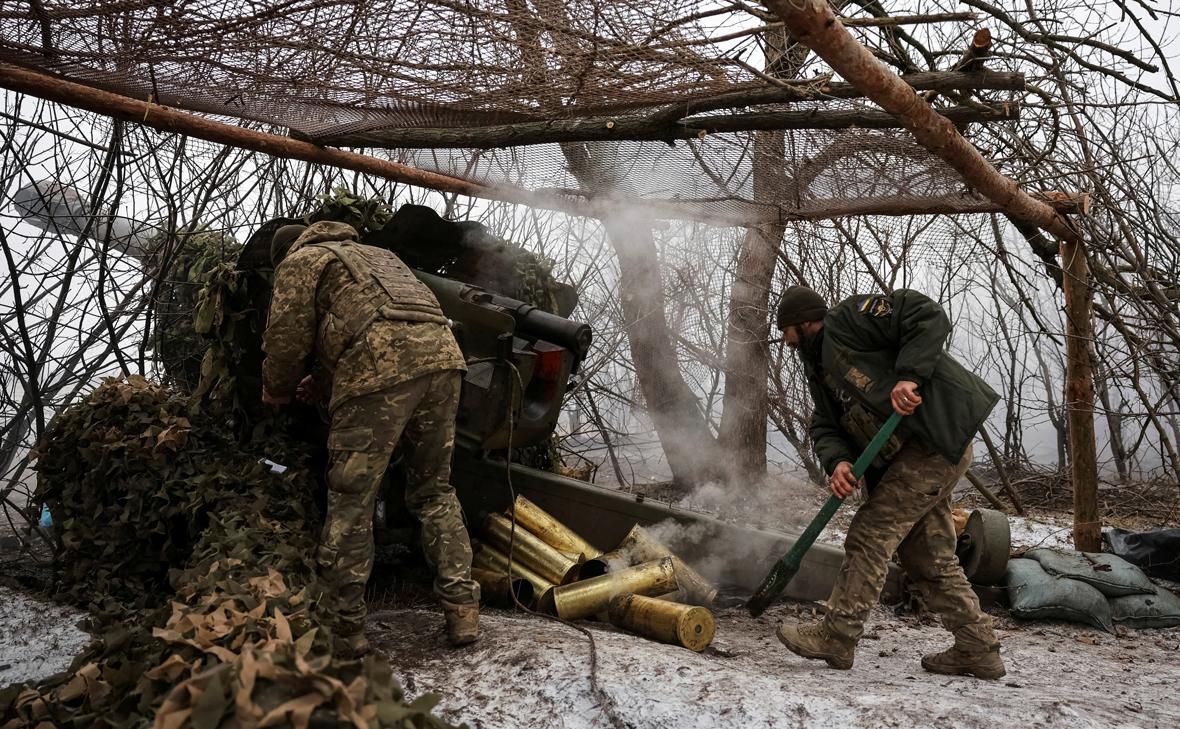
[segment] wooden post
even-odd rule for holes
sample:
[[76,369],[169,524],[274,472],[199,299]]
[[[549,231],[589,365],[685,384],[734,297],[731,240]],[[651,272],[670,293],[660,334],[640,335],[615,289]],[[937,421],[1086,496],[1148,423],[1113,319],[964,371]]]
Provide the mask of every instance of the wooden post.
[[1081,551],[1096,552],[1101,549],[1101,527],[1097,504],[1097,462],[1094,420],[1094,390],[1091,342],[1093,336],[1091,295],[1088,268],[1084,251],[1079,241],[1065,239],[1060,244],[1065,305],[1067,355],[1064,395],[1069,427],[1070,467],[1074,512],[1073,536],[1075,548]]

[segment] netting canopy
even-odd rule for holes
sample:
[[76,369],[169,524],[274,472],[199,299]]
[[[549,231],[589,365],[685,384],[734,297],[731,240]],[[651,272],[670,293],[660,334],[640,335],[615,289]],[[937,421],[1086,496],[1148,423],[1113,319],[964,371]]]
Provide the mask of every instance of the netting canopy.
[[[241,0],[83,2],[46,0],[5,5],[0,15],[0,59],[134,98],[279,128],[319,144],[386,148],[400,162],[484,184],[508,184],[575,197],[599,194],[670,205],[696,216],[738,223],[829,216],[836,212],[940,212],[983,201],[966,192],[958,175],[919,146],[847,84],[834,81],[787,40],[781,22],[761,8],[720,0],[634,2],[611,0],[292,0],[282,3]],[[992,113],[1019,85],[980,85],[973,103],[979,114]],[[761,159],[772,160],[772,184],[754,194],[753,172]],[[863,29],[886,48],[890,28]],[[960,23],[950,35],[959,46],[973,29]],[[942,68],[910,68],[926,72],[952,70],[953,58]],[[766,130],[794,127],[780,136]]]

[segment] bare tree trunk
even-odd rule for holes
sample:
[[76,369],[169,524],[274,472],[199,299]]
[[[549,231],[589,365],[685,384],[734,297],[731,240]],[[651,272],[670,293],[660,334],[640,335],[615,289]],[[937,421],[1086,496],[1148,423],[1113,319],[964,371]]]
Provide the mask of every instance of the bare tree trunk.
[[1110,446],[1117,473],[1121,483],[1127,483],[1130,477],[1125,446],[1122,435],[1122,413],[1113,406],[1106,375],[1104,367],[1095,381],[1097,394],[1103,407],[1110,435]]
[[[745,480],[763,478],[766,474],[767,423],[769,413],[767,378],[770,363],[769,344],[770,329],[769,316],[771,286],[785,231],[783,224],[767,224],[747,229],[737,263],[727,321],[723,410],[718,441],[729,463],[732,477]],[[780,131],[761,131],[754,134],[752,163],[753,195],[755,203],[776,204],[783,185],[785,170],[785,136]],[[766,30],[766,75],[779,78],[795,77],[809,53],[807,46],[792,43],[784,27]]]
[[[620,275],[619,287],[624,328],[626,332],[638,383],[675,481],[685,486],[721,478],[723,463],[696,396],[682,377],[677,353],[665,314],[665,297],[657,252],[650,227],[640,221],[607,216],[603,221],[607,236],[618,259]],[[573,173],[584,189],[597,191],[614,187],[613,170],[604,169],[604,163],[592,156],[590,144],[570,144],[562,147]]]
[[[748,229],[739,258],[730,303],[726,341],[724,400],[718,442],[727,456],[734,478],[749,479],[765,476],[768,409],[767,380],[770,329],[767,316],[771,282],[784,229],[781,225]],[[754,182],[757,197],[760,178],[757,161],[767,164],[766,146],[777,146],[779,164],[782,159],[782,134],[764,133],[756,134]]]
[[1067,371],[1064,397],[1069,423],[1071,481],[1073,489],[1074,519],[1073,535],[1075,548],[1081,551],[1096,552],[1101,550],[1101,524],[1097,506],[1097,466],[1093,412],[1094,389],[1092,368],[1091,343],[1093,335],[1090,278],[1084,250],[1078,241],[1062,241],[1061,250],[1065,304],[1067,347]]

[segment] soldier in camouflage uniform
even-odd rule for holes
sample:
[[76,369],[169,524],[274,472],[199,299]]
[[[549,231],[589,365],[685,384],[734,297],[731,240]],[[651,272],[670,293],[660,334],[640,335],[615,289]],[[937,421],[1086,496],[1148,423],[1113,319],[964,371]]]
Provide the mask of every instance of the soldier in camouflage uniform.
[[477,639],[479,588],[470,573],[472,551],[459,504],[449,480],[458,399],[465,362],[435,297],[391,251],[357,243],[357,230],[344,223],[322,221],[309,226],[280,227],[271,240],[275,279],[264,343],[263,398],[272,405],[284,404],[297,394],[306,398],[323,385],[330,388],[329,409],[331,414],[328,510],[318,557],[322,577],[332,595],[324,597],[339,616],[338,628],[348,649],[359,655],[369,648],[362,633],[365,610],[363,595],[373,562],[372,520],[378,492],[395,446],[402,448],[407,474],[406,503],[421,523],[425,556],[437,571],[434,588],[444,607],[449,639],[458,646]]
[[884,585],[890,558],[896,550],[902,566],[924,599],[956,639],[953,648],[921,659],[927,671],[995,679],[1005,674],[996,636],[955,556],[956,538],[949,502],[950,493],[971,463],[973,437],[999,398],[994,391],[943,351],[952,327],[939,304],[914,290],[899,290],[890,295],[854,295],[829,310],[824,299],[808,287],[793,286],[784,293],[777,312],[777,326],[802,360],[814,405],[810,428],[815,451],[830,480],[831,491],[842,499],[859,487],[852,475],[852,463],[893,410],[906,416],[866,475],[868,498],[854,516],[845,543],[845,558],[829,601],[826,617],[819,623],[779,627],[778,638],[793,652],[845,670],[852,667],[855,647],[863,632],[863,626]]

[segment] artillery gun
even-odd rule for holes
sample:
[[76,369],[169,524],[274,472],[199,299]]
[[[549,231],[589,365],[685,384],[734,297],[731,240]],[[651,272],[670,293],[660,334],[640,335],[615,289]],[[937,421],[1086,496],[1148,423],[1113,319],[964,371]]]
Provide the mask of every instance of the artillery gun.
[[[723,564],[719,584],[747,593],[759,584],[766,566],[795,542],[796,534],[732,523],[700,513],[518,463],[521,449],[546,446],[555,431],[564,398],[593,342],[589,325],[569,320],[578,300],[573,287],[550,279],[528,293],[519,251],[474,222],[444,220],[429,208],[404,205],[387,225],[363,238],[364,243],[388,248],[398,254],[435,294],[449,319],[469,367],[462,386],[451,480],[470,524],[509,507],[514,494],[526,496],[604,552],[617,546],[636,524],[649,525],[673,520],[685,527],[677,553],[689,564]],[[236,389],[246,417],[261,412],[261,333],[270,296],[269,240],[276,228],[305,219],[276,217],[255,229],[236,260],[237,273],[248,278],[252,325],[236,327],[233,346],[237,351]],[[17,209],[27,221],[54,234],[76,235],[105,229],[103,225],[86,225],[82,196],[70,188],[38,182],[17,192]],[[826,600],[842,562],[843,550],[821,543],[809,551],[785,595],[797,599]],[[111,224],[112,247],[142,260],[149,276],[154,253],[142,228]],[[309,407],[295,415],[308,442],[325,443],[326,424],[322,414]],[[391,511],[379,517],[377,535],[397,532],[399,520],[394,506],[402,500],[386,498]],[[884,595],[900,594],[900,578],[893,569]],[[396,489],[396,458],[389,486]]]

